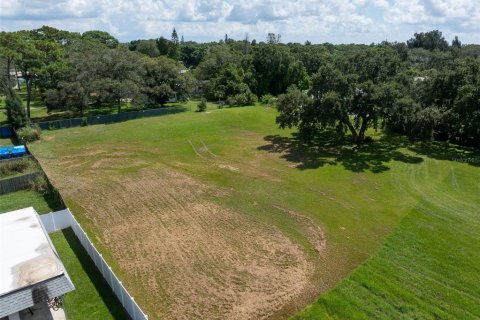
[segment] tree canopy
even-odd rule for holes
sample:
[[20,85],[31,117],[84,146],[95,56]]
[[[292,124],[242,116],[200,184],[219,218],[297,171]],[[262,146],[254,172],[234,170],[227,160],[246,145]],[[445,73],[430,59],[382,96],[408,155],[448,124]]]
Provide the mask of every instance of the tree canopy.
[[[44,101],[49,110],[69,110],[82,115],[86,109],[116,106],[119,113],[124,102],[149,107],[162,106],[171,99],[187,99],[193,94],[212,101],[234,105],[249,105],[261,98],[278,96],[278,123],[280,127],[297,127],[303,139],[311,139],[324,130],[334,128],[340,133],[348,135],[357,143],[364,143],[369,128],[390,130],[417,139],[438,139],[478,146],[480,142],[479,87],[480,45],[463,44],[457,36],[449,43],[439,30],[416,33],[406,42],[385,42],[368,45],[341,45],[304,43],[282,43],[280,34],[268,33],[264,41],[250,40],[248,33],[238,41],[227,35],[217,42],[201,43],[185,40],[176,28],[164,32],[170,36],[120,43],[112,34],[94,29],[80,34],[44,26],[38,29],[14,32],[0,32],[1,89],[4,94],[9,94],[11,88],[21,83],[18,74],[27,88],[25,115],[29,118],[32,90]],[[23,108],[10,93],[12,105],[19,110]]]

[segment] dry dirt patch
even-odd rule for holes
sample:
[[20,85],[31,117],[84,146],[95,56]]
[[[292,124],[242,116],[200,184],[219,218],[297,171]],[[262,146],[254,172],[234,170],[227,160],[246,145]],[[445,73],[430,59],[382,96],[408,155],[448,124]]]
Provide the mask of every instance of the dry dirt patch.
[[248,216],[220,206],[210,199],[222,193],[178,172],[161,168],[150,168],[125,177],[102,173],[103,163],[93,161],[90,168],[81,172],[73,186],[65,179],[75,168],[74,163],[62,167],[62,174],[53,173],[55,181],[64,193],[85,209],[85,214],[101,243],[111,254],[124,274],[128,275],[124,281],[153,319],[260,319],[267,318],[300,296],[309,286],[309,280],[314,271],[314,266],[300,246],[294,243],[278,229]]

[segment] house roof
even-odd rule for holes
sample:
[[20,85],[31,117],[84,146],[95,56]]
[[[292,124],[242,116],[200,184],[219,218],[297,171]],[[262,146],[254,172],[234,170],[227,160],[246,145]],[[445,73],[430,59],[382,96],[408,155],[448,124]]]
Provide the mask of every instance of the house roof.
[[31,207],[23,209],[0,214],[0,318],[32,306],[38,302],[59,296],[75,289],[47,234],[36,211]]

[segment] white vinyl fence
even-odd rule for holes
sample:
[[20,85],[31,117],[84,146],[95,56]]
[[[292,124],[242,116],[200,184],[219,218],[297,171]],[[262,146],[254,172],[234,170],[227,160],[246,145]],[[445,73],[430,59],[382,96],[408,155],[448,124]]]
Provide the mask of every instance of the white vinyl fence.
[[87,235],[68,208],[67,209],[43,215],[40,216],[46,230],[49,233],[70,227],[72,228],[75,234],[88,254],[123,306],[133,320],[148,320],[148,316],[144,313],[114,273],[103,257],[98,251],[90,240]]

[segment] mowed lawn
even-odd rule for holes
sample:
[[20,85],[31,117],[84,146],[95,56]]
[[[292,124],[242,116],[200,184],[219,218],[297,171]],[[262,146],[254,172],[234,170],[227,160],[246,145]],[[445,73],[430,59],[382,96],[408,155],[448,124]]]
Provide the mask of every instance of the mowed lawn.
[[[399,178],[399,192],[406,197],[421,193],[422,198],[401,222],[377,253],[346,278],[335,288],[321,297],[316,303],[294,317],[294,319],[468,319],[480,319],[480,196],[479,167],[440,160],[453,155],[447,150],[440,150],[439,157],[427,158],[420,166],[413,166]],[[463,157],[474,162],[480,160],[478,153],[472,158]]]
[[206,113],[190,112],[113,124],[44,132],[43,140],[30,146],[54,184],[59,188],[69,206],[140,304],[152,319],[187,318],[231,319],[287,318],[333,287],[298,318],[365,318],[426,317],[455,318],[460,314],[478,317],[479,287],[480,199],[480,154],[467,149],[457,149],[439,144],[414,144],[401,138],[377,136],[375,143],[359,148],[335,140],[333,134],[326,134],[313,146],[306,146],[296,140],[290,131],[280,130],[275,125],[276,110],[260,107],[211,110]]
[[75,287],[75,290],[65,295],[64,303],[64,307],[67,317],[72,320],[93,319],[105,319],[126,320],[131,319],[123,308],[106,281],[102,276],[74,233],[72,229],[68,228],[61,231],[54,232],[49,235]]
[[22,190],[16,192],[0,195],[0,213],[7,212],[15,210],[22,209],[26,207],[32,207],[40,214],[45,214],[50,212],[55,211],[56,208],[50,205],[45,199],[42,195],[37,192],[29,190]]

